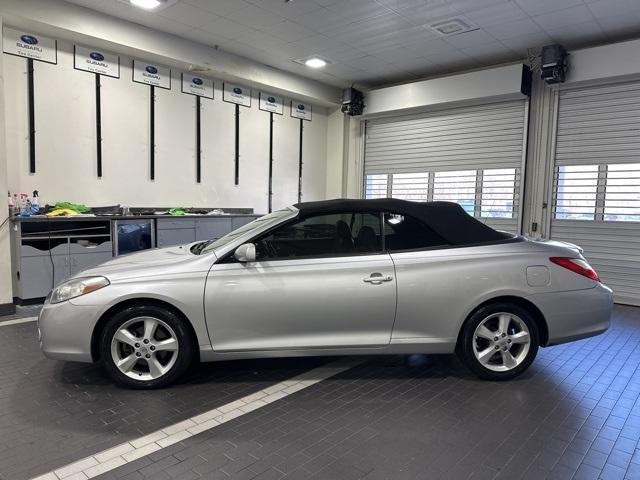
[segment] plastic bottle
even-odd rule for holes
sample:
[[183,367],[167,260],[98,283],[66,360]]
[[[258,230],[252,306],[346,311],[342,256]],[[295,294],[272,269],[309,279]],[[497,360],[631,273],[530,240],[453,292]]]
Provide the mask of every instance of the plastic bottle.
[[20,215],[23,216],[28,216],[30,215],[30,211],[29,209],[30,205],[30,201],[28,199],[28,195],[25,193],[21,193],[20,196]]
[[14,207],[13,214],[14,216],[18,216],[20,212],[20,207],[19,198],[17,193],[14,193],[13,196],[13,201]]
[[8,203],[9,215],[11,216],[13,215],[15,210],[15,207],[11,194],[10,190],[8,193]]
[[32,214],[38,214],[40,210],[39,201],[39,194],[37,190],[34,190],[32,199],[31,204],[31,209],[30,209]]

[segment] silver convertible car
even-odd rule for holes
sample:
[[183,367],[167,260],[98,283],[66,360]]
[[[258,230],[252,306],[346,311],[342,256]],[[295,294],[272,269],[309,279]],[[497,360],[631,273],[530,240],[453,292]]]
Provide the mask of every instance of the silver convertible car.
[[510,379],[530,366],[539,348],[596,335],[608,329],[613,302],[611,290],[602,283],[577,246],[551,241],[535,241],[494,230],[467,214],[458,204],[444,202],[418,203],[392,199],[371,200],[337,200],[303,203],[266,215],[216,240],[125,255],[86,271],[57,286],[48,297],[39,317],[40,346],[47,357],[71,361],[101,362],[115,381],[133,388],[155,388],[173,383],[193,362],[272,357],[408,353],[449,354],[456,351],[467,366],[480,377],[492,380]]

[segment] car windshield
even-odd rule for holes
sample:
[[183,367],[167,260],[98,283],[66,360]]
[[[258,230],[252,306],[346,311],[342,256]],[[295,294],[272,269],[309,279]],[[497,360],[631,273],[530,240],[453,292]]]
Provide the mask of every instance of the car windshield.
[[292,210],[288,209],[284,209],[263,216],[239,228],[216,240],[211,240],[198,243],[191,248],[191,252],[198,255],[209,253],[233,241],[240,236],[250,231],[260,227],[266,223],[279,219],[284,218],[291,214]]

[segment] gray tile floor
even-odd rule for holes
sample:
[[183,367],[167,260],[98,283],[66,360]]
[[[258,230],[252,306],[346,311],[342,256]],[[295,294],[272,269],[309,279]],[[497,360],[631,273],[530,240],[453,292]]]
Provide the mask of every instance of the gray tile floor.
[[603,336],[542,350],[530,371],[515,381],[496,383],[479,381],[468,373],[454,357],[377,357],[358,367],[239,418],[103,475],[101,479],[282,479],[438,479],[640,479],[640,308],[617,307],[613,327]]
[[[97,365],[58,362],[46,359],[38,349],[35,323],[0,326],[0,480],[17,480],[27,478],[46,472],[205,411],[227,403],[326,362],[326,359],[306,359],[293,362],[282,360],[227,362],[211,365],[197,365],[178,386],[164,390],[140,392],[121,389],[112,384]],[[1,324],[9,317],[0,317]]]
[[[539,479],[640,479],[640,308],[616,307],[612,329],[602,336],[542,350],[530,371],[515,381],[496,383],[477,380],[453,357],[374,357],[355,368],[103,475],[102,479],[319,479]],[[33,324],[0,327],[0,478],[12,480],[43,472],[143,433],[169,424],[316,365],[320,360],[285,360],[269,362],[241,362],[199,367],[177,388],[154,392],[132,392],[114,388],[97,367],[50,362],[40,356],[35,345]]]

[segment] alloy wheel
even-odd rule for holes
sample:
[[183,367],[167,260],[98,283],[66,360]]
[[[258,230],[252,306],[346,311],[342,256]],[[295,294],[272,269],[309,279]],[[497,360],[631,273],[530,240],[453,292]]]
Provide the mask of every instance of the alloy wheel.
[[111,356],[114,364],[124,375],[137,380],[154,380],[163,376],[173,367],[178,357],[179,343],[175,331],[165,322],[155,317],[137,317],[126,321],[117,329],[111,340]]
[[498,372],[505,372],[514,369],[524,361],[530,349],[531,343],[531,334],[525,322],[515,314],[506,312],[492,313],[482,320],[475,329],[473,339],[473,351],[478,362],[487,369]]

